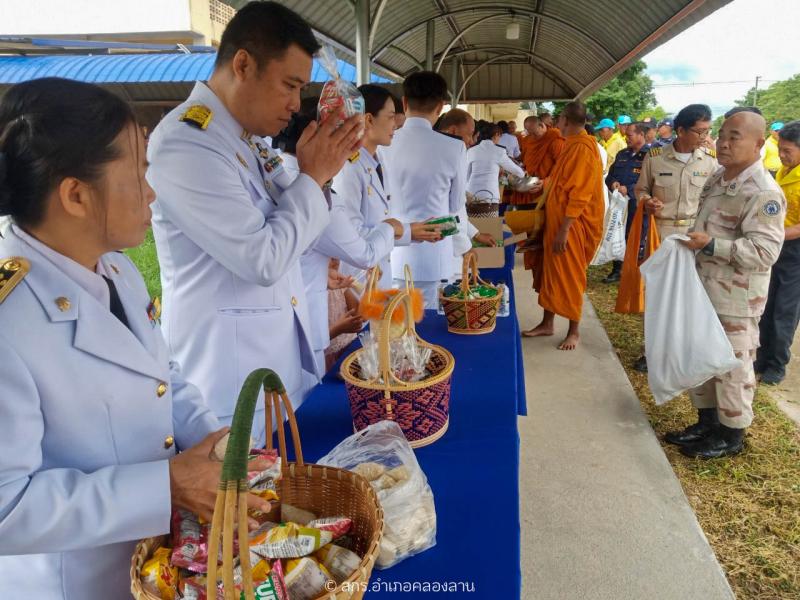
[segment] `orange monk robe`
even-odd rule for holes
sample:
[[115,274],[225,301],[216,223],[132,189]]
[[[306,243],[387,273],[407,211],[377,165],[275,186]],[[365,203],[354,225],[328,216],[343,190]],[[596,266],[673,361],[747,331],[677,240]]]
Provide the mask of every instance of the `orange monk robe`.
[[[572,321],[579,321],[582,313],[583,295],[587,285],[587,268],[594,256],[602,236],[605,209],[601,160],[595,139],[584,131],[566,139],[566,146],[550,176],[545,205],[546,209],[542,271],[538,303],[546,310],[562,316]],[[553,254],[552,245],[565,218],[575,218],[569,231],[566,251],[562,254]]]
[[[520,147],[521,153],[520,157],[528,174],[537,176],[545,182],[553,169],[558,158],[565,146],[566,142],[559,130],[555,129],[548,129],[544,135],[538,139],[531,135],[524,137]],[[529,193],[522,193],[514,192],[511,199],[511,204],[529,204],[537,201],[539,197]]]

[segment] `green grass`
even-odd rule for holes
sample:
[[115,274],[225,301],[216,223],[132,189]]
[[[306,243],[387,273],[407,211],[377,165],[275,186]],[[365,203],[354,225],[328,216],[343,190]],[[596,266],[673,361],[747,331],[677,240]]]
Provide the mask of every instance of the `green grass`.
[[142,244],[136,248],[124,251],[136,265],[141,273],[146,284],[151,297],[161,297],[161,291],[160,272],[154,239],[153,240],[152,231],[148,230],[146,238]]
[[[759,387],[754,404],[755,420],[747,432],[745,452],[735,457],[713,461],[686,458],[673,446],[664,444],[664,450],[738,598],[751,600],[800,599],[800,433],[794,423],[783,414],[766,391]],[[622,315],[614,312],[617,287],[600,283],[608,268],[590,268],[588,294],[653,427],[659,438],[668,431],[682,428],[695,420],[696,414],[687,395],[656,407],[649,390],[646,375],[634,371],[632,365],[641,353],[643,341],[642,317],[637,315]]]

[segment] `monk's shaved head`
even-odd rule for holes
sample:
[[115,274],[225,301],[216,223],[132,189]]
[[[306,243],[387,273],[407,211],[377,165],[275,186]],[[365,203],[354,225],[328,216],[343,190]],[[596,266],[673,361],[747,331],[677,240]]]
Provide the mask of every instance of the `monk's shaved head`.
[[766,127],[766,122],[762,115],[747,111],[742,111],[734,114],[724,121],[719,133],[719,139],[717,143],[717,157],[720,164],[726,168],[727,175],[735,176],[739,172],[760,159],[760,151],[765,142],[764,134]]
[[587,121],[587,110],[585,104],[577,101],[573,101],[568,103],[564,108],[560,116],[564,118],[568,123],[578,125],[579,125],[582,129]]

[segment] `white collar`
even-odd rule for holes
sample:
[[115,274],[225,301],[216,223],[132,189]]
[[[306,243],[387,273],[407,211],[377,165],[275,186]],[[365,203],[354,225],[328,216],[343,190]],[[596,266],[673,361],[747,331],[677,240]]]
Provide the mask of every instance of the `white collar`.
[[757,171],[761,169],[762,163],[760,157],[737,176],[728,182],[724,178],[724,167],[720,166],[722,170],[721,172],[720,181],[723,186],[727,186],[733,183],[741,184],[753,175]]

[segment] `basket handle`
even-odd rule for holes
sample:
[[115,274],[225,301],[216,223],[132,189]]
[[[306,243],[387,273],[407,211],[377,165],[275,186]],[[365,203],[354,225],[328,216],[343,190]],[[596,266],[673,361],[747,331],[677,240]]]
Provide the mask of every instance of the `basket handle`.
[[[220,536],[222,540],[222,575],[225,600],[238,600],[234,585],[233,560],[234,516],[238,516],[238,536],[240,548],[248,548],[249,539],[247,509],[247,476],[250,436],[260,388],[264,388],[267,448],[272,449],[272,410],[277,420],[282,468],[286,465],[286,445],[281,406],[285,408],[289,422],[298,465],[304,465],[295,415],[280,377],[271,369],[257,369],[248,375],[239,394],[233,418],[219,486],[217,494],[209,540],[207,591],[208,598],[217,598],[217,577]],[[254,600],[254,590],[249,552],[240,552],[240,558],[245,600]]]
[[396,377],[391,370],[390,357],[390,338],[391,318],[400,303],[404,303],[405,323],[405,331],[416,336],[415,324],[413,319],[411,297],[408,291],[401,291],[392,298],[385,308],[381,318],[380,327],[380,334],[378,340],[378,350],[379,368],[382,375],[384,384],[388,390],[391,380],[403,384],[407,383]]
[[370,269],[364,291],[362,295],[368,299],[370,299],[372,293],[377,289],[377,285],[380,277],[379,273],[380,269],[377,265]]

